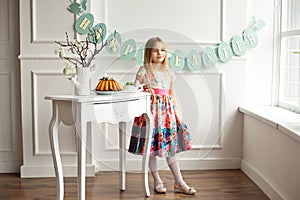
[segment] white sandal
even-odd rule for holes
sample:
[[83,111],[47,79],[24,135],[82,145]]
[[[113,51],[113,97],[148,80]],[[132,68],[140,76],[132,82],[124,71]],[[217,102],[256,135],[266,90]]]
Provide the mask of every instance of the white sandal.
[[154,186],[154,191],[159,194],[161,194],[166,193],[167,189],[164,187],[163,182],[161,182],[155,185]]
[[175,184],[174,187],[175,192],[178,192],[190,195],[194,195],[196,192],[196,190],[194,188],[187,185],[188,187],[189,188],[184,187],[184,183],[180,184]]

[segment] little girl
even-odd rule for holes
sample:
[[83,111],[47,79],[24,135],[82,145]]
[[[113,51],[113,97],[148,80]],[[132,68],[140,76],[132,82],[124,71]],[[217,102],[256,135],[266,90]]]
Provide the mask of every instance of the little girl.
[[[152,100],[151,109],[154,121],[154,129],[153,129],[151,146],[149,163],[149,167],[154,180],[154,190],[158,193],[165,193],[166,189],[159,175],[157,167],[157,156],[162,157],[166,157],[166,160],[175,180],[174,189],[176,192],[180,192],[192,195],[196,193],[195,189],[187,185],[183,180],[177,159],[176,159],[174,154],[191,149],[190,134],[186,125],[180,120],[176,111],[176,105],[172,87],[173,87],[174,74],[173,70],[168,67],[167,60],[168,62],[166,45],[160,38],[156,37],[148,40],[145,47],[144,60],[144,66],[140,67],[136,75],[135,83],[144,84],[144,90],[152,93]],[[134,119],[129,148],[129,152],[140,155],[144,153],[144,140],[143,135],[145,135],[145,117],[143,115]]]

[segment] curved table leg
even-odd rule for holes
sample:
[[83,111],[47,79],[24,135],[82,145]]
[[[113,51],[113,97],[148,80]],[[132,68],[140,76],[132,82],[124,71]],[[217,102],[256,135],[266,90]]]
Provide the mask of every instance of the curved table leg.
[[56,101],[52,101],[52,117],[49,126],[49,136],[53,161],[57,183],[57,194],[56,199],[59,200],[63,200],[64,192],[64,187],[63,172],[60,154],[59,152],[58,133],[58,126],[59,122],[58,113],[58,106]]
[[143,175],[142,179],[144,187],[144,192],[146,197],[149,197],[150,195],[149,185],[148,180],[148,168],[150,152],[151,142],[153,126],[153,120],[150,118],[153,117],[148,115],[150,114],[145,113],[146,121],[146,133],[145,138],[146,140],[144,150],[145,152],[143,156],[142,165],[142,169]]

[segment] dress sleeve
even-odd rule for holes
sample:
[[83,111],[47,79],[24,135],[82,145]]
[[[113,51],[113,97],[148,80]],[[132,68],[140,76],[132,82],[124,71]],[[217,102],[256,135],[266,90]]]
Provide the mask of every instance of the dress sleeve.
[[135,84],[138,80],[139,84],[143,84],[144,82],[145,77],[146,73],[146,70],[144,66],[141,66],[137,72],[136,75],[136,77]]

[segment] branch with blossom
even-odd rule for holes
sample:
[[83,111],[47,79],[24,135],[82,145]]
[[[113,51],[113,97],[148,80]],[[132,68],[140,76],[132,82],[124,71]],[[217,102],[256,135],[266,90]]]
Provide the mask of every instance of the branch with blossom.
[[[55,53],[59,55],[59,57],[65,60],[66,62],[66,66],[64,70],[64,74],[68,74],[70,70],[70,66],[71,66],[71,70],[78,67],[78,66],[85,67],[90,67],[96,55],[100,53],[106,45],[108,45],[109,41],[105,40],[103,34],[100,33],[99,30],[91,29],[90,33],[90,37],[91,38],[87,37],[83,40],[79,40],[75,39],[72,41],[70,41],[69,36],[67,32],[65,33],[66,37],[66,42],[62,42],[56,41],[54,42],[61,46],[59,47],[61,48],[57,49]],[[75,53],[75,56],[70,56],[65,54],[65,50],[67,50],[73,54],[74,55]],[[116,35],[116,31],[114,31],[114,36]]]

